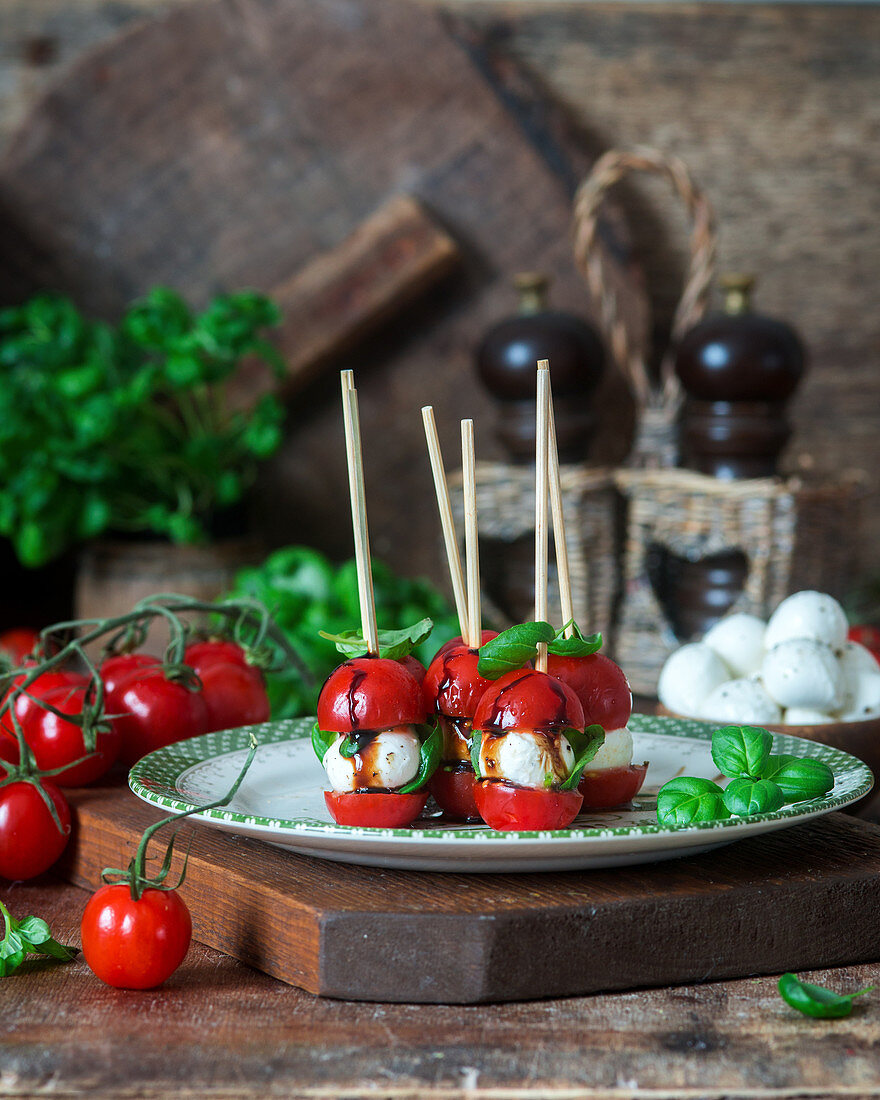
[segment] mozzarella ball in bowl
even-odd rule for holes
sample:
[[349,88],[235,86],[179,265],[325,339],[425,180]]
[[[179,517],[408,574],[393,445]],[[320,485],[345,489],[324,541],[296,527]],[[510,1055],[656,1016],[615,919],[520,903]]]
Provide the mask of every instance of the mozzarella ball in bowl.
[[800,639],[808,639],[825,644],[833,649],[840,649],[846,641],[848,625],[846,616],[841,606],[832,596],[810,590],[806,590],[794,594],[782,601],[769,619],[764,640],[765,648],[769,651],[784,642]]
[[759,617],[742,612],[738,612],[727,616],[715,624],[704,636],[703,643],[716,652],[736,678],[747,677],[759,671],[764,657],[764,639],[766,624]]
[[707,720],[727,723],[763,725],[780,723],[782,714],[781,708],[770,696],[758,680],[742,678],[727,681],[714,689],[702,704],[699,716]]
[[689,643],[670,655],[661,672],[658,684],[658,696],[663,706],[675,713],[686,715],[698,715],[704,700],[715,688],[731,679],[730,672],[724,662],[712,648],[700,643]]
[[806,707],[829,712],[840,704],[842,683],[840,665],[832,649],[827,645],[812,639],[797,638],[782,642],[768,652],[762,665],[761,678],[768,694],[783,708]]

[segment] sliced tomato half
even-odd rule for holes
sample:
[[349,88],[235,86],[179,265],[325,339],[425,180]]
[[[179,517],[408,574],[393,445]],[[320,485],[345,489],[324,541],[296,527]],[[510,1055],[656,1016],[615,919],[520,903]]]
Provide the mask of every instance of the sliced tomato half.
[[484,780],[475,784],[474,793],[476,804],[483,820],[493,829],[499,831],[515,830],[528,831],[558,830],[569,827],[579,812],[584,799],[579,790],[543,790],[521,787],[494,780]]
[[422,790],[406,794],[377,791],[358,791],[352,792],[324,791],[325,803],[335,821],[341,825],[361,827],[392,828],[408,826],[422,813],[427,802],[428,790]]
[[647,762],[640,765],[631,765],[591,772],[584,771],[578,787],[583,796],[583,811],[613,808],[630,801],[640,790],[644,782],[648,766]]
[[480,817],[474,794],[476,779],[473,769],[469,767],[460,768],[455,765],[447,765],[441,764],[428,782],[428,789],[446,816],[465,821],[478,821]]

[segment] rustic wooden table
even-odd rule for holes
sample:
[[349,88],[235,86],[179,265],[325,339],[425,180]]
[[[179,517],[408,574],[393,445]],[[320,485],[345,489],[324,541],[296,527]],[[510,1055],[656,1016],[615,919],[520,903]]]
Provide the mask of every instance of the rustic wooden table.
[[[66,967],[29,961],[18,974],[0,982],[0,1096],[253,1097],[498,1098],[722,1097],[880,1096],[880,994],[862,1000],[848,1020],[820,1021],[799,1016],[779,999],[771,977],[580,998],[478,1007],[348,1003],[314,997],[250,969],[220,953],[194,943],[183,966],[160,991],[116,992],[94,978],[81,958]],[[16,915],[33,912],[46,916],[61,940],[75,944],[86,892],[47,878],[34,885],[3,886],[0,896]],[[813,973],[811,979],[847,992],[880,981],[880,963]]]

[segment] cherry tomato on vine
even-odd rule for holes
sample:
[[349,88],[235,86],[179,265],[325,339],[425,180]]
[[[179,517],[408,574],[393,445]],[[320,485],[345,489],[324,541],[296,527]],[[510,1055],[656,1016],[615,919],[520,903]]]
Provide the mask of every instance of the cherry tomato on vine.
[[244,649],[232,642],[218,640],[192,644],[185,651],[184,662],[197,673],[202,683],[203,695],[208,713],[208,731],[215,731],[264,722],[270,718],[270,707],[262,671],[246,662]]
[[[87,752],[81,727],[36,703],[31,705],[21,720],[22,732],[33,753],[38,768],[44,771],[65,768],[52,778],[61,787],[80,787],[94,782],[106,774],[119,756],[120,736],[118,729],[110,722],[102,722],[96,733],[95,750]],[[43,701],[61,712],[72,716],[81,715],[87,692],[87,687],[73,685],[59,687],[40,696]]]
[[[99,670],[105,691],[105,701],[114,693],[120,682],[130,674],[143,668],[159,666],[162,662],[156,657],[146,653],[134,652],[136,653],[119,654],[106,658],[102,663]],[[104,707],[107,713],[112,713],[109,708]]]
[[105,700],[106,713],[119,716],[112,719],[121,737],[120,758],[124,764],[131,765],[148,753],[172,743],[208,732],[208,710],[201,691],[193,690],[174,680],[167,678],[161,666],[149,667],[134,670],[120,681]]
[[538,831],[564,829],[571,824],[581,809],[584,796],[577,790],[543,790],[516,786],[510,783],[489,780],[479,782],[475,785],[474,796],[480,815],[489,827],[497,831]]
[[[46,871],[59,858],[67,844],[71,828],[70,812],[64,796],[55,784],[45,779],[12,781],[0,789],[0,877],[12,880],[22,880],[34,877]],[[61,825],[59,829],[38,787],[42,789],[55,806]]]
[[8,658],[13,667],[17,667],[23,664],[26,658],[32,653],[39,642],[39,633],[31,628],[13,628],[0,633],[0,652]]
[[[24,722],[30,712],[39,708],[38,700],[59,689],[85,688],[89,682],[86,676],[61,668],[44,672],[23,691],[18,694],[14,702],[15,713],[20,723]],[[0,719],[0,730],[12,738],[16,737],[14,722],[11,713],[7,709]],[[28,676],[24,672],[13,680],[10,691],[23,684]]]
[[131,887],[126,883],[103,885],[86,904],[81,924],[82,948],[87,964],[99,979],[116,988],[149,989],[159,986],[176,970],[186,955],[191,939],[191,918],[186,905],[174,890],[146,888],[138,899],[132,897]]
[[216,639],[193,643],[186,647],[184,654],[184,663],[195,669],[201,675],[201,669],[213,663],[230,664],[237,664],[243,667],[252,668],[247,662],[245,650],[235,642],[221,639]]
[[428,792],[425,789],[405,794],[393,792],[361,791],[342,792],[338,791],[324,791],[324,798],[331,815],[338,824],[365,827],[392,828],[408,826],[420,816],[427,802]]

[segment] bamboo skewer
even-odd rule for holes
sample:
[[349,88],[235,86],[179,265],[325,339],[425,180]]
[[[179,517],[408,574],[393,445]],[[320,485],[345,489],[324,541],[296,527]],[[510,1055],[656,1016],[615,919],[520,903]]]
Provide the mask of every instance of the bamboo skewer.
[[452,589],[462,638],[468,639],[470,635],[470,621],[464,576],[443,460],[432,406],[426,406],[421,409],[441,523]]
[[379,650],[365,496],[362,453],[357,394],[354,384],[353,371],[341,371],[344,423],[348,472],[362,630],[369,654],[378,656]]
[[562,619],[565,626],[564,637],[573,636],[573,625],[574,613],[561,484],[554,411],[552,399],[552,388],[548,372],[549,448],[549,481],[550,499]]
[[[536,502],[535,525],[535,621],[547,621],[548,515],[549,449],[549,362],[541,359],[538,363],[536,415]],[[536,660],[537,671],[547,672],[547,645],[539,642]]]
[[468,631],[466,637],[469,648],[479,648],[481,643],[481,601],[475,473],[474,424],[472,419],[461,420],[463,486],[464,493],[466,569],[467,581]]

